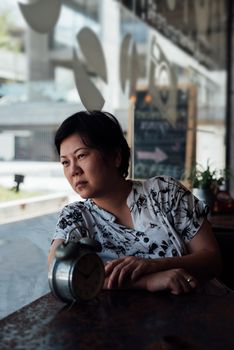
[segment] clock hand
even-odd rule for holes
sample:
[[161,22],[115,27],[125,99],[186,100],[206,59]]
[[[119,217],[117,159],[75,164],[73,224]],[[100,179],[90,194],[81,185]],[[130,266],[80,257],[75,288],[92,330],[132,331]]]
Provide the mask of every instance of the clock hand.
[[89,275],[90,274],[88,274],[77,268],[77,270],[83,277],[87,279]]
[[94,268],[93,268],[88,272],[84,272],[77,268],[77,272],[78,270],[80,274],[87,279],[98,267],[99,266],[94,266]]
[[93,273],[97,268],[98,270],[98,266],[94,266],[94,267],[88,274],[89,277],[92,273],[93,275]]

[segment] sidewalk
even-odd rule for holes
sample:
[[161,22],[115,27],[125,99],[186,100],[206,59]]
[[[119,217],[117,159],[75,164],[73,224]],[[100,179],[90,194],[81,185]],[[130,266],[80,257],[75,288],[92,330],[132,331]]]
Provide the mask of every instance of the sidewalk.
[[19,221],[6,224],[0,225],[0,263],[1,267],[0,278],[0,319],[38,298],[49,291],[47,272],[47,257],[53,232],[58,218],[58,213],[55,213],[26,220]]
[[[37,217],[15,221],[13,217],[11,222],[0,225],[0,263],[1,267],[0,274],[0,319],[38,298],[49,291],[47,271],[47,258],[51,240],[59,215],[58,211],[45,215],[44,210],[43,215],[37,212]],[[27,191],[34,191],[46,193],[48,197],[57,195],[62,192],[68,196],[68,202],[81,199],[71,188],[64,176],[61,165],[57,163],[33,162],[0,162],[0,184],[11,189],[14,185],[14,174],[16,173],[25,175],[25,180],[20,189]],[[43,204],[40,205],[43,209]]]

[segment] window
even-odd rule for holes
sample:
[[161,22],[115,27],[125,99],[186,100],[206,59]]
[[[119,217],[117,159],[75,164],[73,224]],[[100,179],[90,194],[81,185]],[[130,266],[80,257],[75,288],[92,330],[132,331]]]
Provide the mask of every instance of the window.
[[[95,0],[64,0],[58,7],[54,2],[36,1],[18,2],[14,0],[2,0],[0,4],[0,188],[10,191],[15,185],[15,174],[23,175],[24,179],[20,186],[19,194],[32,198],[10,205],[1,194],[0,235],[0,252],[6,271],[12,268],[11,281],[1,272],[0,279],[4,280],[0,294],[4,296],[0,305],[0,317],[15,310],[47,290],[46,271],[46,258],[52,231],[55,225],[60,207],[72,199],[74,195],[63,175],[53,144],[54,134],[59,124],[68,116],[84,108],[102,108],[115,114],[119,120],[133,149],[132,177],[142,178],[163,173],[180,178],[183,172],[195,161],[204,164],[208,161],[219,168],[225,167],[225,122],[227,71],[226,62],[226,0],[185,1],[157,0],[153,1]],[[28,284],[18,291],[21,295],[6,295],[7,282],[12,283],[15,294],[23,274],[28,274],[28,267],[31,263],[33,275]],[[14,258],[14,268],[8,264]]]

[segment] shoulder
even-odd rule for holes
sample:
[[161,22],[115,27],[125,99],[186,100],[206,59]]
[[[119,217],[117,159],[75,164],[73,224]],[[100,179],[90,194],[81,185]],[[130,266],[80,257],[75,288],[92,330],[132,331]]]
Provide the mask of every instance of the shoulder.
[[86,216],[87,211],[88,209],[86,203],[82,201],[76,201],[78,202],[74,202],[67,205],[61,210],[58,223],[57,226],[62,229],[65,229],[67,226],[70,227],[74,224],[72,223],[78,223],[83,221],[83,217]]
[[155,192],[163,194],[170,192],[178,192],[176,191],[184,192],[189,191],[180,181],[175,179],[175,178],[168,176],[157,176],[144,180],[132,180],[133,184],[133,190],[135,193],[148,195],[149,193],[153,193]]
[[91,227],[93,223],[92,208],[88,202],[88,200],[83,201],[79,201],[71,203],[67,205],[61,210],[58,221],[56,225],[56,231],[53,238],[54,239],[60,238],[65,239],[72,229],[76,228],[80,230],[82,237],[83,235],[83,231],[86,235],[87,228]]
[[144,191],[147,191],[148,195],[152,199],[153,203],[157,203],[160,208],[164,208],[164,210],[171,210],[183,204],[188,203],[185,205],[192,205],[193,201],[193,196],[190,190],[183,185],[180,181],[172,177],[168,176],[157,176],[146,181],[144,185],[148,189]]
[[65,215],[74,214],[76,212],[81,212],[86,209],[85,203],[81,201],[77,201],[77,202],[70,203],[63,207],[63,209],[61,211],[61,215]]
[[177,190],[183,191],[187,191],[189,190],[185,188],[180,181],[175,179],[175,178],[168,176],[155,176],[144,181],[142,184],[145,189],[152,190],[156,190],[157,192],[161,191],[165,192],[166,191],[179,191]]

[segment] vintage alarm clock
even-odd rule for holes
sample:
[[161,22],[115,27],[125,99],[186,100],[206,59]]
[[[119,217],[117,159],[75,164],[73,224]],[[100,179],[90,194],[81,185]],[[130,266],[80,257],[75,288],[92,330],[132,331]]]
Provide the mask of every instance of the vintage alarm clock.
[[64,302],[72,302],[82,300],[89,300],[95,298],[102,288],[103,287],[105,275],[103,262],[96,252],[101,252],[101,244],[97,241],[91,238],[88,230],[86,229],[86,235],[81,237],[80,232],[84,232],[84,228],[77,227],[70,232],[65,242],[58,246],[55,252],[55,256],[48,274],[49,285],[53,294]]

